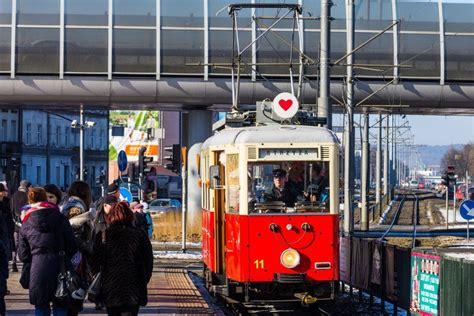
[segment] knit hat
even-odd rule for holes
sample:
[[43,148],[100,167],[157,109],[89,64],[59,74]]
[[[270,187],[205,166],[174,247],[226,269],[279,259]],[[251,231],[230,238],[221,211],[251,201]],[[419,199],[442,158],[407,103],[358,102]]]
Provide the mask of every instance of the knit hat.
[[109,194],[115,194],[119,189],[119,187],[115,182],[108,185],[107,192]]
[[20,183],[18,190],[26,192],[28,189],[28,188],[32,186],[31,182],[27,180],[22,180]]

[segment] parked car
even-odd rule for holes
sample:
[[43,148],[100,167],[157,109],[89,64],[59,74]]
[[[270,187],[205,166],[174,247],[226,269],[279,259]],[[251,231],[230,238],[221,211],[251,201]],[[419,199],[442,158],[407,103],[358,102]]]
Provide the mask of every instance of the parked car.
[[425,183],[421,182],[419,183],[418,184],[418,189],[425,189]]
[[417,180],[410,180],[409,184],[409,188],[414,189],[418,189],[418,184],[419,184]]
[[161,199],[156,199],[149,202],[149,206],[148,210],[152,216],[155,215],[162,213],[171,212],[179,210],[181,210],[181,203],[180,201],[176,199],[172,199],[160,198]]

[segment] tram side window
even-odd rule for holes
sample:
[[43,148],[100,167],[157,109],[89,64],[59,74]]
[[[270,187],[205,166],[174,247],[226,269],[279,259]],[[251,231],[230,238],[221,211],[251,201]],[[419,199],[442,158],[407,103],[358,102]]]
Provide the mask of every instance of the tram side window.
[[291,212],[320,211],[324,212],[329,210],[329,176],[327,173],[329,166],[329,162],[313,161],[299,161],[295,162],[281,161],[283,162],[261,163],[250,163],[248,169],[249,182],[248,189],[249,212],[257,213],[280,212]]
[[230,213],[239,213],[239,196],[240,192],[239,175],[239,154],[228,154],[226,161],[227,183],[227,205],[226,210]]

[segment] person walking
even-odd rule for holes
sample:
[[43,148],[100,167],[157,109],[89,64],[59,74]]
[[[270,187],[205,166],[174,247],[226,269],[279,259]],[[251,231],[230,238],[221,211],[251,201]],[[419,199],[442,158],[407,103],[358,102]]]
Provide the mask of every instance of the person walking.
[[66,316],[66,309],[55,302],[54,297],[57,285],[60,268],[60,250],[65,252],[66,269],[71,269],[69,262],[77,249],[72,229],[68,221],[60,212],[58,207],[51,203],[47,202],[46,191],[42,188],[38,187],[30,190],[28,196],[29,206],[25,208],[22,218],[22,224],[19,234],[18,254],[19,258],[22,262],[31,264],[29,275],[29,299],[31,304],[35,306],[35,316],[50,315],[52,302],[53,306],[53,312],[55,316]]
[[15,228],[15,224],[12,213],[10,205],[10,200],[8,197],[8,192],[4,184],[0,182],[0,212],[3,216],[6,226],[6,232],[8,240],[7,246],[9,253],[8,258],[12,260],[12,252],[14,252],[16,247],[15,248],[14,234]]
[[11,255],[9,247],[10,240],[8,234],[7,224],[4,218],[3,213],[0,212],[0,316],[6,316],[6,307],[5,303],[4,298],[8,293],[7,286],[7,280],[9,276],[8,265],[8,259]]
[[[92,202],[92,194],[88,183],[83,181],[76,181],[71,184],[68,193],[68,198],[61,208],[61,213],[68,218],[73,230],[75,239],[78,249],[77,253],[73,256],[72,261],[73,268],[79,276],[83,284],[83,297],[78,297],[78,299],[84,299],[86,293],[87,287],[91,280],[91,275],[89,265],[89,261],[92,254],[93,242],[93,226],[94,214],[89,208]],[[68,316],[77,315],[82,309],[82,303],[68,308]]]
[[141,229],[148,235],[148,223],[145,214],[143,210],[144,209],[144,205],[140,203],[136,202],[133,202],[130,206],[133,212],[134,218],[134,219],[133,223],[136,228],[140,228]]
[[48,184],[43,187],[45,189],[47,198],[47,201],[58,206],[61,204],[62,198],[62,192],[56,185],[52,184]]
[[11,196],[10,203],[11,208],[15,224],[14,237],[14,248],[12,249],[13,253],[12,262],[12,267],[11,272],[18,272],[17,263],[17,252],[16,250],[18,246],[19,235],[19,231],[21,226],[21,213],[24,206],[28,204],[28,193],[32,186],[31,182],[27,180],[22,180],[19,186],[17,191]]
[[133,226],[134,215],[132,211],[126,202],[120,202],[104,209],[105,217],[108,228],[95,239],[92,264],[92,270],[95,274],[102,270],[102,299],[109,316],[119,316],[125,313],[129,316],[138,315],[139,307],[147,305],[147,284],[151,278],[153,265],[153,256],[151,244],[145,233],[140,229]]

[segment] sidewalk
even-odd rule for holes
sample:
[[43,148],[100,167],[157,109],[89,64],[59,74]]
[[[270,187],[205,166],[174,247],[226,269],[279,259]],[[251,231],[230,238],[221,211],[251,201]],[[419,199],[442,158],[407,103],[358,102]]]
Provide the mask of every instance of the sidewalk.
[[[155,264],[152,279],[148,286],[148,306],[140,308],[139,315],[155,315],[159,314],[166,315],[180,314],[197,315],[214,315],[215,313],[202,297],[200,293],[189,277],[187,271],[179,268],[168,268],[160,267]],[[29,304],[28,291],[23,289],[19,284],[20,273],[11,273],[8,282],[8,288],[12,293],[5,297],[7,311],[7,315],[34,315],[34,307]],[[83,310],[79,315],[89,315],[106,314],[105,309],[97,312],[94,308],[94,304],[86,302]]]

